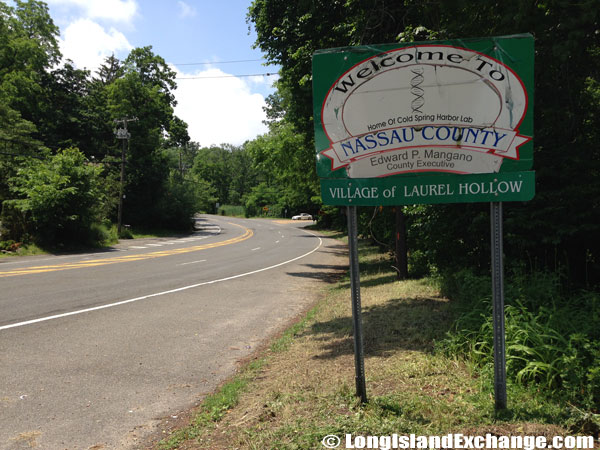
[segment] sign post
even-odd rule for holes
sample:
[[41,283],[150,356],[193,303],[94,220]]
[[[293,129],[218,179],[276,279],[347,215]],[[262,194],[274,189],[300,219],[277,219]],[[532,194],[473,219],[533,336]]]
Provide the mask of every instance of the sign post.
[[[494,309],[496,388],[496,408],[506,408],[502,255],[501,202],[527,201],[534,197],[535,174],[531,169],[533,161],[533,36],[524,34],[488,38],[375,45],[319,50],[313,56],[313,86],[316,162],[323,204],[348,207],[351,276],[353,289],[353,306],[360,308],[358,277],[358,258],[352,255],[356,230],[351,224],[351,216],[356,213],[356,206],[383,206],[475,202],[490,202],[492,219],[492,263]],[[359,311],[354,311],[357,378],[357,395],[366,400],[364,385],[358,382],[359,374],[363,372],[361,327]]]
[[355,358],[355,375],[356,393],[363,403],[367,402],[364,361],[362,318],[362,314],[360,290],[360,283],[358,253],[357,226],[357,212],[355,206],[347,206],[348,233],[350,268],[352,309],[353,317],[354,348]]
[[491,266],[492,277],[493,331],[494,370],[495,404],[497,410],[506,409],[507,405],[506,376],[505,329],[504,304],[503,256],[502,203],[492,202],[490,207],[491,225],[491,253],[492,257]]

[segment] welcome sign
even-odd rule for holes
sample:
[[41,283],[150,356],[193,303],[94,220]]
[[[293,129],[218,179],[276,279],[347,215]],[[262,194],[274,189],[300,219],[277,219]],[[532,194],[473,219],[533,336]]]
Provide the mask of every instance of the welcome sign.
[[480,39],[353,47],[317,51],[313,57],[313,87],[317,170],[321,179],[323,200],[327,204],[373,205],[489,201],[530,200],[534,193],[534,174],[530,171],[533,154],[533,39],[530,34]]

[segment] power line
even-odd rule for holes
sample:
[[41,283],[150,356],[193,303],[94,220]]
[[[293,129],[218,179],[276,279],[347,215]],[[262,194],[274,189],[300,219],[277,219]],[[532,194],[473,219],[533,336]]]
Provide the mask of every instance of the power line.
[[240,78],[247,77],[268,76],[272,76],[279,75],[276,73],[261,73],[259,74],[250,74],[232,75],[210,76],[187,77],[177,77],[175,78],[179,80],[200,79],[208,79],[231,78]]
[[201,62],[185,63],[173,64],[176,66],[203,65],[210,65],[227,64],[236,63],[251,62],[264,61],[264,57],[259,59],[251,59],[241,60],[219,61],[209,61]]

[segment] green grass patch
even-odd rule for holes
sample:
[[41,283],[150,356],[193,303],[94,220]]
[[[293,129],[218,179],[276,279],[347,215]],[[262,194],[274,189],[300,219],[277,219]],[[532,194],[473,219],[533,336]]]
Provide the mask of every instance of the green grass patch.
[[[505,285],[505,311],[507,376],[520,385],[542,390],[546,395],[598,415],[600,411],[600,294],[591,292],[567,293],[561,291],[557,278],[550,274],[535,274],[527,276],[508,276]],[[487,277],[476,276],[468,271],[454,273],[447,287],[456,301],[453,306],[457,319],[447,336],[438,347],[447,354],[463,356],[479,367],[486,367],[493,364],[493,333],[490,292],[491,280]],[[596,431],[600,431],[600,420],[590,424]]]
[[131,237],[127,237],[130,238],[136,239],[145,238],[149,238],[168,237],[182,234],[182,232],[173,230],[165,229],[160,229],[137,227],[132,227],[127,229]]
[[10,241],[2,241],[0,252],[0,258],[7,258],[17,256],[31,256],[45,254],[48,253],[42,249],[34,244],[23,244],[18,242]]
[[238,205],[223,205],[218,208],[217,214],[219,215],[235,217],[245,217],[246,212],[244,206]]
[[[541,385],[510,380],[508,384],[508,410],[497,412],[494,406],[493,363],[468,358],[462,353],[441,351],[440,347],[456,329],[456,318],[464,312],[440,293],[440,278],[398,281],[389,260],[374,247],[360,243],[362,313],[364,334],[366,383],[368,402],[362,405],[355,395],[355,381],[351,307],[348,278],[341,279],[304,318],[286,331],[263,355],[255,367],[249,366],[213,396],[206,399],[192,424],[162,443],[160,448],[201,449],[241,448],[248,449],[320,449],[323,437],[332,434],[342,437],[347,433],[354,435],[389,435],[394,434],[442,435],[452,432],[474,435],[493,433],[498,435],[523,434],[551,436],[594,432],[586,427],[593,412],[570,404],[561,397],[544,394]],[[473,288],[491,289],[476,280],[463,280]]]

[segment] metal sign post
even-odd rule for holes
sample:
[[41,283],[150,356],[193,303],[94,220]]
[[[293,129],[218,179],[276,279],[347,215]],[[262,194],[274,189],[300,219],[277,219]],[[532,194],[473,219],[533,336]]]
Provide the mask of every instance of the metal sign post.
[[506,409],[507,405],[506,372],[505,331],[504,300],[503,253],[502,202],[491,202],[491,243],[492,271],[493,333],[494,367],[495,405],[497,410]]
[[363,336],[361,307],[360,284],[360,279],[358,255],[357,222],[357,212],[355,206],[347,206],[348,235],[350,267],[352,310],[353,318],[354,340],[356,395],[360,398],[362,403],[367,403],[364,363]]

